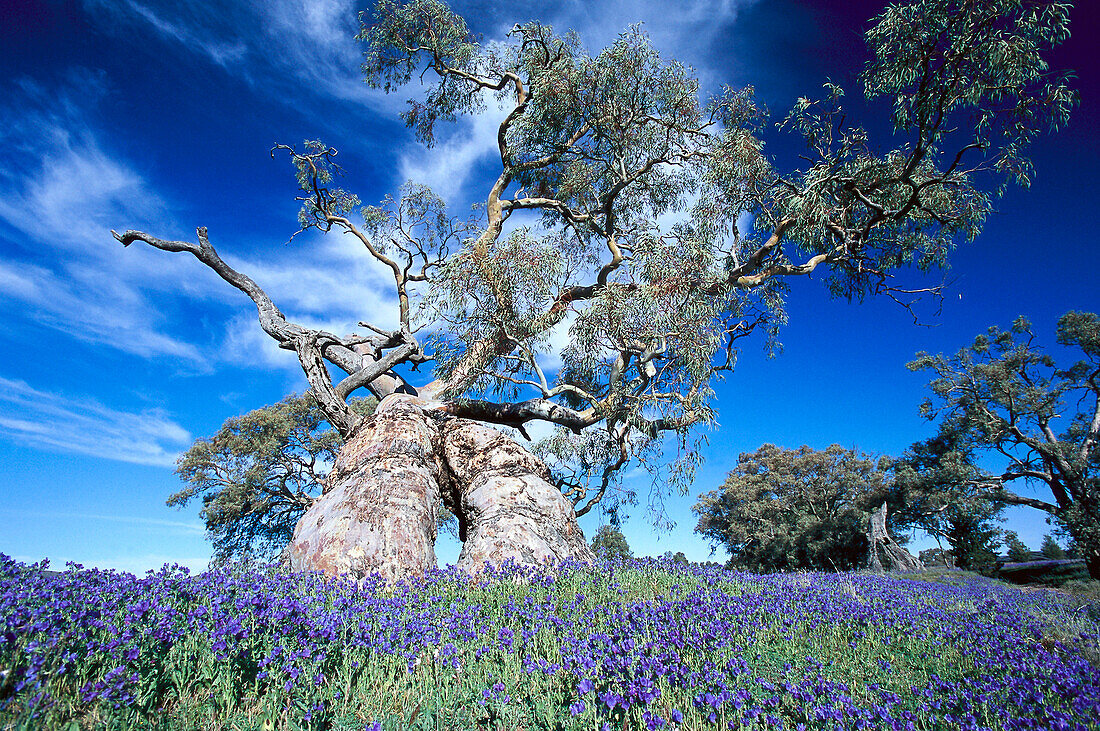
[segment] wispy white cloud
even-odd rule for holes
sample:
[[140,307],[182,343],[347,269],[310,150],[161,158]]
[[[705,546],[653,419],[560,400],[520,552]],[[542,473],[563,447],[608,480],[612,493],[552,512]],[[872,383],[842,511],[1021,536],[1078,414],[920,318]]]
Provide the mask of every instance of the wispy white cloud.
[[[160,15],[151,8],[133,0],[126,0],[121,3],[103,3],[101,4],[118,8],[126,8],[147,22],[159,33],[188,47],[201,49],[217,64],[227,68],[232,64],[238,64],[243,61],[247,53],[247,46],[239,40],[221,40],[197,34],[194,28],[182,23],[174,22]],[[92,2],[92,6],[100,3]]]
[[262,259],[225,254],[223,258],[234,267],[250,275],[292,319],[306,319],[347,322],[353,327],[358,320],[367,320],[380,327],[396,328],[398,308],[391,271],[369,255],[358,241],[350,236],[333,233],[328,235],[310,234],[303,235],[273,256]]
[[15,83],[0,106],[0,143],[9,157],[0,159],[0,233],[11,244],[0,266],[0,293],[8,306],[18,306],[18,315],[82,340],[107,344],[127,352],[181,358],[196,364],[203,362],[196,346],[162,331],[163,322],[142,293],[142,288],[170,288],[174,282],[188,280],[180,272],[181,261],[157,260],[145,251],[126,257],[108,232],[121,219],[170,231],[176,230],[166,203],[132,166],[108,153],[89,121],[86,104],[94,105],[103,93],[104,83],[96,74],[78,71],[56,86],[23,80]]
[[675,52],[679,58],[694,48],[704,49],[706,43],[727,30],[743,9],[755,4],[758,0],[691,0],[679,3],[673,8],[666,3],[649,0],[601,0],[597,3],[586,0],[568,0],[555,4],[543,18],[560,30],[575,29],[587,47],[597,49],[608,45],[627,27],[640,23],[664,52]]
[[57,247],[75,251],[92,247],[94,242],[102,242],[111,222],[107,216],[118,213],[137,223],[164,222],[169,207],[133,168],[103,148],[100,138],[88,119],[107,93],[109,84],[100,73],[78,68],[52,83],[22,78],[11,82],[0,107],[0,142],[12,157],[0,169],[0,183],[6,190],[0,201],[0,220],[17,230]]
[[127,282],[110,278],[104,268],[90,267],[70,274],[64,265],[54,269],[17,262],[0,262],[0,293],[12,304],[19,303],[22,316],[79,340],[110,345],[123,351],[142,356],[170,356],[180,358],[200,368],[204,358],[197,347],[179,338],[160,332],[155,321],[156,309],[147,303]]
[[[310,328],[324,330],[340,336],[359,330],[358,322],[367,321],[378,327],[390,329],[398,327],[398,306],[391,272],[367,254],[357,240],[336,234],[324,235],[306,235],[297,238],[279,257],[262,260],[224,256],[232,266],[249,274],[294,322]],[[248,310],[232,317],[225,325],[224,337],[218,349],[218,359],[243,367],[258,367],[283,373],[289,390],[302,390],[306,385],[295,353],[283,349],[258,326],[254,311]]]
[[126,412],[108,408],[93,400],[38,390],[21,381],[0,377],[0,435],[18,445],[57,451],[75,453],[139,464],[166,466],[173,464],[180,449],[191,442],[191,434],[161,410],[146,410],[139,413]]
[[220,4],[214,13],[204,0],[176,0],[167,3],[156,0],[86,0],[85,7],[107,32],[121,34],[144,33],[150,30],[176,45],[179,51],[198,54],[257,88],[287,94],[292,105],[311,94],[391,112],[404,102],[364,85],[360,71],[362,47],[353,39],[358,30],[357,13],[361,6],[352,0],[248,0]]
[[[244,297],[188,255],[168,254],[138,244],[124,250],[108,233],[122,221],[165,237],[193,238],[176,222],[173,207],[131,162],[111,151],[94,123],[96,101],[105,93],[98,75],[77,71],[59,86],[21,80],[0,107],[0,144],[19,147],[20,165],[0,165],[0,237],[11,242],[0,265],[0,305],[14,321],[30,322],[83,341],[105,345],[143,357],[170,357],[174,368],[205,371],[222,361],[243,364],[266,359],[275,346],[251,319],[256,337],[235,340],[231,351],[205,334],[188,333],[191,322],[174,321],[169,313],[188,308],[188,303],[217,304],[243,313],[231,323],[247,321],[251,308]],[[292,319],[353,329],[360,319],[386,327],[395,325],[396,306],[389,275],[354,242],[341,236],[303,236],[287,247],[264,251],[264,257],[223,255],[233,266],[255,278]]]
[[429,150],[417,144],[405,147],[400,161],[401,179],[425,185],[451,205],[467,205],[485,198],[492,181],[485,182],[472,196],[467,187],[477,165],[500,155],[497,151],[497,130],[505,115],[495,108],[495,102],[490,99],[487,110],[475,117],[462,119],[457,125],[443,130],[442,142]]
[[0,514],[19,519],[29,518],[51,520],[74,520],[84,522],[105,522],[122,524],[136,528],[145,528],[162,532],[166,529],[184,534],[201,536],[205,535],[205,528],[201,523],[168,520],[135,516],[61,512],[49,512],[18,510],[2,510]]
[[[357,17],[362,5],[351,0],[246,0],[226,4],[213,14],[203,0],[85,0],[86,7],[108,32],[125,33],[151,30],[184,52],[201,55],[227,72],[298,107],[308,95],[360,105],[392,120],[405,108],[406,98],[420,96],[415,88],[388,95],[364,84],[360,68],[363,46],[353,38],[359,29]],[[569,0],[533,8],[499,2],[453,3],[459,13],[467,12],[472,27],[484,33],[483,42],[503,41],[514,22],[538,19],[560,30],[576,29],[586,47],[596,51],[610,44],[629,25],[641,23],[661,52],[693,64],[708,89],[728,78],[728,69],[717,69],[712,46],[720,44],[741,11],[760,0],[693,0],[678,4],[673,13],[666,4],[644,0]],[[406,138],[399,140],[398,185],[408,179],[429,185],[447,201],[467,204],[481,196],[459,195],[477,165],[493,153],[499,115],[491,102],[487,113],[439,128],[440,145],[428,151]],[[729,63],[726,56],[716,63]]]

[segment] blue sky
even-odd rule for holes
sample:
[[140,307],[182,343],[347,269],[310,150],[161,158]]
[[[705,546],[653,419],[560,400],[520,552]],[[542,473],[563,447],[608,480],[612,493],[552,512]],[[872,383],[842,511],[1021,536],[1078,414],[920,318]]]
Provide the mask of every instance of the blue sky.
[[[366,202],[378,201],[408,179],[430,184],[458,211],[483,196],[493,161],[493,115],[450,126],[434,151],[419,147],[397,117],[409,93],[385,96],[360,81],[356,13],[364,6],[343,0],[225,2],[118,0],[71,2],[8,0],[0,28],[0,312],[5,344],[0,369],[0,551],[24,560],[68,561],[140,572],[172,560],[201,569],[209,556],[196,506],[179,512],[163,503],[179,487],[172,468],[177,453],[227,419],[305,388],[296,360],[260,333],[250,303],[190,257],[117,244],[108,230],[138,228],[168,238],[189,238],[203,224],[223,257],[258,281],[293,320],[346,332],[359,319],[385,321],[393,303],[380,272],[338,237],[286,239],[296,228],[293,178],[288,164],[267,154],[273,143],[319,138],[339,149],[347,184]],[[890,301],[853,304],[828,299],[819,281],[795,282],[781,357],[768,360],[758,342],[745,346],[738,370],[719,385],[720,428],[711,433],[706,462],[690,495],[665,501],[677,528],[657,534],[637,509],[624,529],[637,554],[683,550],[692,559],[707,559],[710,547],[692,533],[694,496],[719,484],[740,453],[765,443],[822,448],[833,442],[878,454],[898,454],[934,429],[916,415],[926,379],[903,368],[916,351],[955,351],[987,327],[1026,313],[1054,355],[1053,326],[1061,312],[1099,309],[1095,220],[1100,162],[1095,9],[1074,11],[1071,41],[1055,55],[1055,65],[1077,69],[1083,101],[1068,129],[1039,143],[1035,185],[1008,193],[980,240],[955,252],[944,311],[922,328]],[[660,51],[695,66],[704,89],[751,83],[777,116],[829,78],[847,88],[851,114],[882,135],[883,109],[862,104],[854,78],[864,59],[862,29],[884,3],[795,0],[705,0],[677,3],[625,0],[534,4],[517,15],[511,3],[476,0],[455,6],[487,40],[499,39],[516,22],[533,18],[577,30],[587,47],[598,50],[630,23],[642,22]],[[1034,548],[1049,529],[1040,514],[1022,508],[1011,511],[1008,525]],[[782,166],[798,152],[790,140],[767,137]],[[453,561],[458,547],[443,541],[440,556]],[[591,535],[601,518],[590,514],[581,523]]]

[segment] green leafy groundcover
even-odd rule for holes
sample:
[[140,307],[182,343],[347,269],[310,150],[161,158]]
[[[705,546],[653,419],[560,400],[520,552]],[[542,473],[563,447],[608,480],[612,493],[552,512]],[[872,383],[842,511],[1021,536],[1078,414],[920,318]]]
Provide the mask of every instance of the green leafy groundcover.
[[1,557],[0,567],[0,728],[230,728],[389,729],[424,728],[560,729],[643,728],[692,729],[958,729],[1093,728],[1100,715],[1097,625],[1052,591],[1023,592],[997,583],[969,580],[953,585],[860,574],[756,575],[650,561],[592,567],[568,564],[552,572],[507,566],[472,580],[451,569],[391,587],[376,579],[355,583],[306,574],[214,570],[194,577],[178,566],[144,576],[71,568],[55,574]]

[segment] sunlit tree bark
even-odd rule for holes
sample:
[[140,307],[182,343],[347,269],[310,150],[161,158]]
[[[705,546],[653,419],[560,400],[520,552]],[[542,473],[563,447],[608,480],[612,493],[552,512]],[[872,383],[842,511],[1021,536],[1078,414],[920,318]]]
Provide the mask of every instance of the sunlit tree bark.
[[889,533],[886,525],[887,505],[884,501],[879,507],[870,514],[868,521],[868,532],[869,556],[868,567],[872,570],[880,572],[887,571],[923,571],[923,564],[896,541]]

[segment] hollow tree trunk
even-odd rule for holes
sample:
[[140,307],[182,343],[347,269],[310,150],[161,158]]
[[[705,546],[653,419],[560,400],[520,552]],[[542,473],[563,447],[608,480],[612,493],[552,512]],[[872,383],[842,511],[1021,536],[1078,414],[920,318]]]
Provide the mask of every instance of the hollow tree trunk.
[[418,405],[395,399],[383,403],[361,425],[341,449],[329,478],[329,489],[315,501],[298,522],[290,548],[291,570],[315,570],[330,575],[348,574],[356,579],[376,571],[391,580],[412,574],[420,574],[437,564],[434,549],[437,526],[437,512],[441,503],[439,479],[442,471],[436,455],[438,440],[436,426]]
[[530,565],[573,558],[589,562],[595,559],[579,527],[573,504],[550,482],[550,475],[544,464],[507,435],[473,421],[452,418],[442,425],[444,457],[460,499],[461,518],[465,529],[464,543],[457,565],[467,572],[476,573],[487,563],[498,565],[510,558],[519,564]]
[[292,570],[317,570],[330,575],[347,574],[358,578],[377,571],[390,580],[421,573],[435,565],[436,514],[443,502],[456,509],[464,545],[457,565],[474,574],[488,562],[496,566],[509,559],[525,565],[568,559],[595,560],[577,523],[574,507],[550,481],[548,472],[541,462],[509,436],[473,421],[444,416],[419,398],[388,396],[343,446],[329,479],[330,489],[309,508],[296,527],[290,553]]
[[868,565],[871,570],[882,572],[886,570],[891,571],[923,571],[923,564],[890,536],[886,528],[887,505],[884,501],[878,509],[871,514],[868,525],[869,557]]

